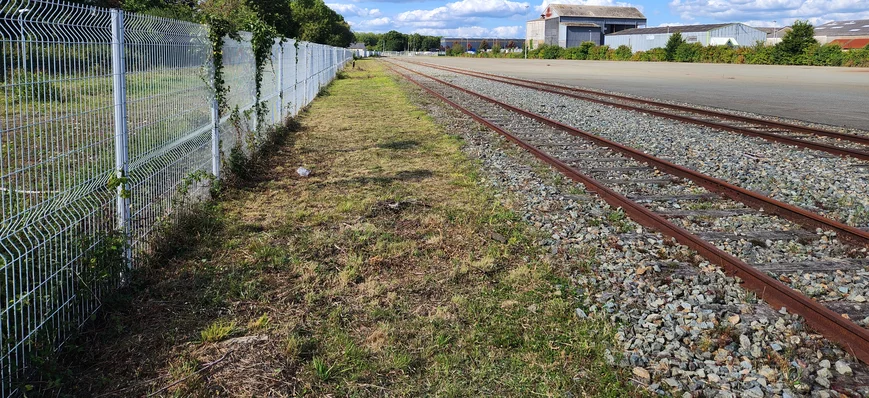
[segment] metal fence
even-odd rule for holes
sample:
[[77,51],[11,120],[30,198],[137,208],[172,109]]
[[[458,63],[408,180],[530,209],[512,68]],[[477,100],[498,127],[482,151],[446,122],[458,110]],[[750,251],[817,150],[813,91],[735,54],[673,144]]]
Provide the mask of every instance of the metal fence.
[[[249,35],[242,34],[239,41],[227,38],[223,49],[229,111],[218,114],[212,84],[212,49],[207,26],[88,6],[36,0],[9,0],[0,2],[0,77],[2,85],[0,131],[0,263],[5,284],[0,291],[0,396],[14,395],[32,360],[58,349],[68,335],[99,309],[102,295],[123,283],[130,267],[138,266],[158,225],[171,221],[193,192],[206,190],[210,175],[218,178],[232,148],[239,148],[248,154],[262,146],[267,128],[299,113],[353,56],[350,50],[290,40],[275,43],[263,77],[261,98],[256,98],[255,63]],[[265,104],[267,125],[257,128],[255,104]]]

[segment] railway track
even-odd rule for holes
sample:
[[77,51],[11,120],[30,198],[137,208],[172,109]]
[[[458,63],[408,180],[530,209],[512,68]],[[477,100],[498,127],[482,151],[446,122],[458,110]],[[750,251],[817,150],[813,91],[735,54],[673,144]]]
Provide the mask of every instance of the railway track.
[[[696,251],[712,263],[721,266],[728,274],[741,278],[744,287],[775,308],[785,307],[805,318],[808,323],[830,340],[840,343],[844,349],[864,362],[869,363],[869,331],[844,317],[838,312],[810,298],[779,280],[776,276],[803,269],[843,270],[864,268],[869,264],[862,249],[869,246],[869,233],[741,188],[547,118],[391,62],[392,70],[431,94],[500,134],[598,195],[612,206],[620,208],[637,223],[659,232]],[[823,261],[790,262],[792,254],[769,242],[788,241],[790,246],[831,240],[829,234],[816,229],[835,232],[835,236],[850,244],[825,254]],[[714,221],[721,218],[751,218],[744,228],[722,231]],[[764,252],[763,256],[757,255],[757,250],[729,252],[718,246],[728,247],[737,242],[746,242]]]
[[825,152],[835,156],[850,157],[863,160],[869,160],[869,136],[864,136],[814,128],[697,108],[629,97],[627,96],[534,81],[420,62],[411,62],[417,65],[464,75],[536,90],[639,112],[683,122],[765,139],[771,141]]

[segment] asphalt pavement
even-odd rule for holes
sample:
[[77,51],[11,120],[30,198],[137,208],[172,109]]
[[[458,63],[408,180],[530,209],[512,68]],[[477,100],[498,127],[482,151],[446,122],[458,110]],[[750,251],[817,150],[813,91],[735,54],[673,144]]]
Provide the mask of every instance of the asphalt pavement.
[[445,57],[420,57],[416,60],[528,79],[618,92],[654,98],[749,112],[830,125],[869,130],[869,68],[712,64],[550,60],[499,59]]

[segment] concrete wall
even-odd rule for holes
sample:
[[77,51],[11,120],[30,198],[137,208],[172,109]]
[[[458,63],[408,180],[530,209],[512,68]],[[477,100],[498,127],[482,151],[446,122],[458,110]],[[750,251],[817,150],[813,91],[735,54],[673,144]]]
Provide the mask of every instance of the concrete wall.
[[530,45],[536,48],[541,44],[543,44],[545,39],[545,20],[537,20],[535,21],[528,21],[526,24],[526,45]]

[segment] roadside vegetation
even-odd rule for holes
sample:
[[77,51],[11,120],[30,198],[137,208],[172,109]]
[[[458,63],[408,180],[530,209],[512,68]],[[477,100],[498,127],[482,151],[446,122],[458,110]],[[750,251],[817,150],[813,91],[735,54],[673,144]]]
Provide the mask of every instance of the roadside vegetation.
[[[613,351],[614,325],[607,319],[576,317],[575,310],[582,298],[568,279],[568,266],[537,245],[540,236],[511,210],[510,202],[479,183],[478,164],[461,154],[462,141],[410,103],[407,92],[375,61],[361,60],[325,90],[300,121],[279,130],[269,155],[250,165],[248,177],[223,190],[218,200],[205,204],[162,235],[151,265],[142,268],[125,291],[104,307],[93,327],[64,347],[64,362],[40,373],[44,379],[29,388],[53,396],[301,396],[641,396],[627,380],[628,373],[607,363],[607,348]],[[306,179],[296,173],[300,165],[312,171]]]
[[[838,44],[828,44],[820,45],[814,38],[814,28],[810,23],[798,21],[792,25],[792,30],[785,34],[781,42],[771,47],[759,42],[753,46],[734,48],[727,46],[704,46],[699,43],[687,43],[679,32],[672,34],[666,46],[645,51],[632,52],[631,48],[623,45],[613,49],[605,45],[599,46],[592,42],[584,42],[580,46],[567,49],[552,45],[543,45],[529,49],[527,57],[534,59],[601,60],[620,61],[675,62],[752,64],[775,65],[801,65],[824,66],[869,67],[869,45],[861,49],[843,50]],[[454,46],[447,50],[447,55],[481,57],[488,58],[495,57],[524,58],[524,52],[508,52],[494,51],[469,54],[460,47]]]

